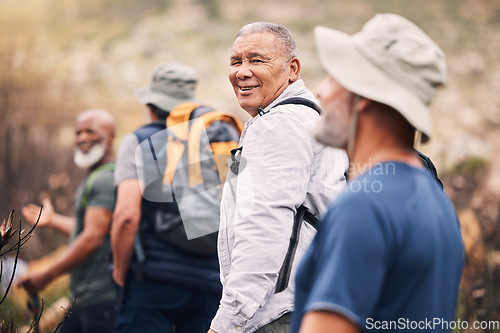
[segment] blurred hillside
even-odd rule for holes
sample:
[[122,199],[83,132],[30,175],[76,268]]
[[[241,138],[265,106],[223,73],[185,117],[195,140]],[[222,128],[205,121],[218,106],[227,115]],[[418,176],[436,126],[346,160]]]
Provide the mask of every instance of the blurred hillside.
[[[322,25],[353,33],[361,29],[362,24],[378,12],[389,12],[401,14],[416,23],[440,45],[447,55],[449,67],[449,84],[439,94],[433,106],[435,137],[429,145],[419,148],[433,159],[456,206],[465,230],[473,230],[472,236],[465,235],[472,249],[482,248],[484,256],[468,256],[468,267],[475,267],[467,275],[470,290],[496,273],[495,251],[500,250],[500,240],[496,235],[499,225],[500,171],[500,0],[440,0],[432,1],[410,0],[302,0],[251,2],[236,0],[68,0],[63,2],[52,0],[0,0],[0,185],[0,216],[6,216],[10,209],[19,209],[28,202],[40,202],[43,197],[51,197],[57,210],[71,214],[72,196],[83,174],[72,165],[73,121],[79,112],[92,107],[107,109],[118,118],[119,138],[145,122],[143,107],[136,102],[133,92],[137,87],[148,84],[153,69],[159,64],[171,61],[183,62],[196,68],[200,74],[199,99],[246,118],[245,113],[240,110],[227,79],[228,56],[236,31],[248,22],[269,21],[286,25],[296,37],[302,62],[302,78],[313,91],[325,74],[316,55],[312,32],[315,25]],[[27,259],[36,258],[64,242],[49,231],[39,230],[23,254]]]

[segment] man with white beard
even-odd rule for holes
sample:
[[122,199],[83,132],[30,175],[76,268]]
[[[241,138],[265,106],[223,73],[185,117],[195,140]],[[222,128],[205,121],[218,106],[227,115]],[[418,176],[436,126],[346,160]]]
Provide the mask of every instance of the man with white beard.
[[[74,161],[76,165],[88,172],[76,193],[74,218],[56,213],[49,199],[44,200],[42,213],[37,227],[51,227],[69,236],[70,240],[67,251],[45,271],[32,273],[22,279],[19,283],[30,295],[35,295],[57,277],[65,273],[70,272],[71,301],[76,297],[76,302],[71,314],[62,326],[62,332],[112,332],[116,315],[114,308],[115,291],[111,282],[109,266],[111,255],[109,231],[116,198],[116,192],[113,182],[114,160],[113,143],[115,135],[115,124],[113,116],[104,110],[90,109],[79,115],[76,122],[76,135]],[[33,224],[38,218],[41,207],[31,204],[24,207],[22,212],[27,221]]]
[[363,26],[361,31],[351,35],[325,27],[315,27],[316,44],[320,60],[328,75],[316,91],[323,109],[315,134],[317,140],[327,145],[347,150],[350,163],[349,179],[345,191],[329,206],[316,235],[298,268],[296,276],[295,311],[292,320],[292,333],[344,333],[449,332],[454,319],[464,261],[464,251],[459,222],[452,203],[429,166],[424,164],[414,148],[415,141],[427,142],[432,136],[432,120],[429,106],[439,86],[445,83],[447,76],[445,54],[425,32],[406,18],[395,14],[377,14]]

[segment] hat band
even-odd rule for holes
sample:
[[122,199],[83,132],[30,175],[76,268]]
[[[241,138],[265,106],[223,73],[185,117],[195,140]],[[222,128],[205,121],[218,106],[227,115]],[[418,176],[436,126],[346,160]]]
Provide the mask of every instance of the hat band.
[[182,99],[193,99],[195,95],[195,83],[190,83],[186,82],[180,86],[174,86],[170,85],[170,86],[163,84],[158,84],[152,83],[151,87],[151,91],[160,94],[166,95],[173,98]]

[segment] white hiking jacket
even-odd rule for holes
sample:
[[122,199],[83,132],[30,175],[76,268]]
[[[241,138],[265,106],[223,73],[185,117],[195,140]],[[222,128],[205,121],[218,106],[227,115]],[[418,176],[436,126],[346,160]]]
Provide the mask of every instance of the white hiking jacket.
[[345,187],[344,173],[348,166],[348,159],[344,151],[326,147],[316,142],[313,134],[319,115],[314,109],[303,105],[291,104],[271,108],[276,104],[291,97],[302,97],[318,103],[305,84],[300,80],[291,85],[259,115],[247,121],[240,140],[241,153],[235,155],[240,161],[238,176],[229,171],[223,191],[218,246],[223,293],[219,309],[210,327],[218,333],[241,332],[252,332],[293,310],[296,269],[316,230],[307,223],[303,222],[288,285],[284,291],[275,294],[278,275],[288,249],[295,212],[302,204],[317,217],[326,212],[327,206]]

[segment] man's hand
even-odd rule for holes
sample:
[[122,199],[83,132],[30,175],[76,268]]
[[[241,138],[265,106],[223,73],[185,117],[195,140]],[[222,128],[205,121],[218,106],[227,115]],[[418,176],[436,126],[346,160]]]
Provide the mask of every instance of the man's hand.
[[208,329],[210,330],[206,333],[218,333],[216,332],[211,329]]
[[[42,213],[38,222],[38,226],[42,227],[46,226],[50,226],[52,220],[54,216],[54,209],[50,199],[43,199],[43,209]],[[22,213],[28,223],[35,224],[38,219],[40,212],[41,206],[30,204],[22,208]]]
[[[66,216],[56,213],[50,199],[44,199],[42,213],[38,222],[38,227],[50,227],[55,229],[61,232],[66,235],[70,235],[75,224],[75,220],[74,217]],[[35,224],[40,214],[41,206],[30,204],[22,208],[22,213],[27,221],[31,224]]]
[[42,272],[40,273],[34,273],[27,276],[21,279],[21,280],[17,285],[17,287],[21,287],[25,289],[31,297],[37,293],[50,283],[52,279],[46,272]]

